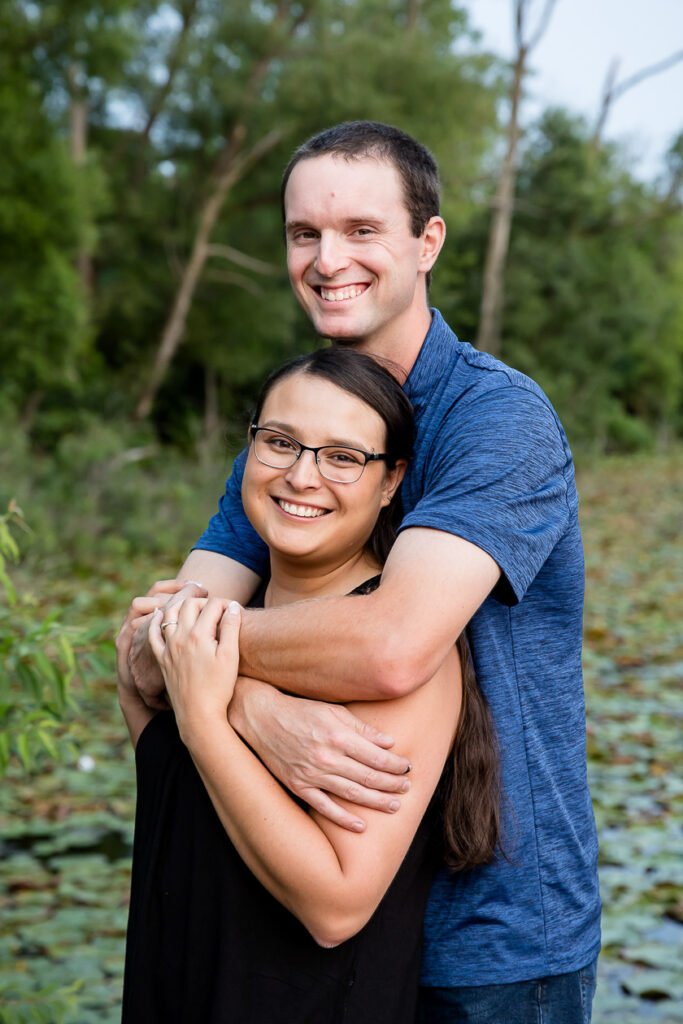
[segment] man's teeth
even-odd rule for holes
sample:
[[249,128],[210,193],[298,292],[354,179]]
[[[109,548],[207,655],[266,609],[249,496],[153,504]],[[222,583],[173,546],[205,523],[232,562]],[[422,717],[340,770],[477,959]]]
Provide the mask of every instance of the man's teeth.
[[326,514],[326,510],[309,506],[292,504],[282,500],[278,500],[278,503],[283,510],[288,513],[294,515],[311,518],[318,517]]
[[321,287],[320,291],[322,298],[328,301],[341,301],[347,299],[354,298],[360,295],[364,292],[365,288],[356,286],[348,287],[332,290]]

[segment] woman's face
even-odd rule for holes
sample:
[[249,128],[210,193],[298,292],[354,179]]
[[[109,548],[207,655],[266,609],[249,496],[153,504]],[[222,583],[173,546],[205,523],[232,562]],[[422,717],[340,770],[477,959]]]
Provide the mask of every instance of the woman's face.
[[[286,469],[269,467],[256,460],[252,441],[242,483],[242,498],[247,517],[273,553],[299,563],[302,568],[338,567],[361,552],[371,534],[381,508],[388,504],[403,475],[405,461],[389,471],[383,461],[367,462],[359,481],[351,483],[331,482],[321,475],[312,452],[304,451],[294,465]],[[273,387],[264,404],[258,425],[280,430],[308,446],[342,445],[376,453],[385,452],[386,430],[383,420],[369,405],[323,378],[300,372],[284,378]]]

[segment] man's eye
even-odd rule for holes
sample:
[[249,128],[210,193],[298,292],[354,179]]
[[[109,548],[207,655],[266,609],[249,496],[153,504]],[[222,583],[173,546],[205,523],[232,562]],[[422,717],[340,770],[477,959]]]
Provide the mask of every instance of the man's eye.
[[362,237],[371,235],[373,232],[371,228],[364,227],[362,228],[357,228],[354,233],[356,236],[360,236]]

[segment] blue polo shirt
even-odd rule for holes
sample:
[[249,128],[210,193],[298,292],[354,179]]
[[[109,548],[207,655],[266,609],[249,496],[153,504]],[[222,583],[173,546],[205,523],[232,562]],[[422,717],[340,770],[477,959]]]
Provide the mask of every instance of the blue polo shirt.
[[[441,987],[511,982],[576,970],[594,959],[600,947],[600,905],[597,877],[597,839],[586,774],[585,719],[581,658],[584,570],[573,462],[564,432],[548,399],[532,380],[457,339],[435,309],[432,323],[405,387],[415,410],[417,429],[415,452],[401,488],[405,515],[400,528],[427,527],[457,535],[487,551],[502,569],[501,581],[470,622],[469,635],[477,677],[490,705],[499,739],[503,787],[504,851],[492,865],[455,875],[444,870],[434,882],[425,921],[422,983]],[[267,550],[246,519],[240,496],[245,453],[236,462],[217,511],[196,546],[232,557],[261,574],[267,569]]]

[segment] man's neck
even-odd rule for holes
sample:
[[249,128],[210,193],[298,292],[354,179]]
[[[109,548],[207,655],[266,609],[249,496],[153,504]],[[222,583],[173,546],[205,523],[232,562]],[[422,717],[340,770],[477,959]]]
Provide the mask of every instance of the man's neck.
[[[421,309],[413,311],[398,330],[393,324],[357,345],[358,350],[385,360],[401,369],[395,374],[402,384],[407,379],[416,361],[431,326],[432,318],[431,310],[426,304]],[[392,369],[390,364],[387,369]]]

